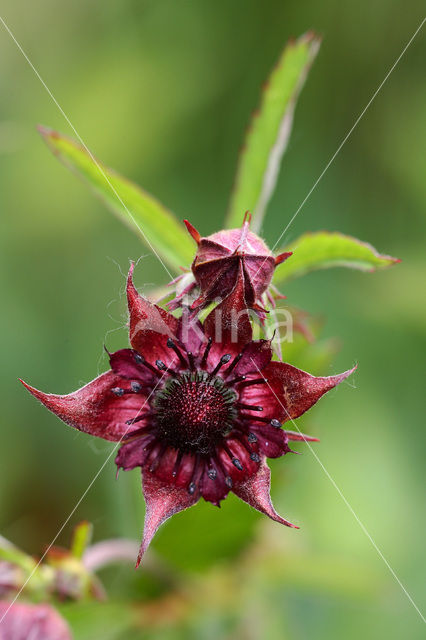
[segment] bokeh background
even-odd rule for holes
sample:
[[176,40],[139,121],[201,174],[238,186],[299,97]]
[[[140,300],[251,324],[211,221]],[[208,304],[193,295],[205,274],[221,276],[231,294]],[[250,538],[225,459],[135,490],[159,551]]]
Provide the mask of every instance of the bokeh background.
[[[102,575],[110,595],[110,603],[64,607],[77,639],[160,638],[235,639],[420,638],[424,627],[418,614],[331,481],[329,474],[419,607],[424,603],[424,518],[422,512],[424,422],[425,278],[426,131],[425,38],[421,31],[286,234],[288,241],[307,230],[335,229],[371,242],[379,251],[403,258],[400,266],[372,275],[340,270],[317,272],[286,287],[290,302],[324,318],[320,344],[340,344],[321,364],[324,375],[360,363],[352,382],[340,387],[316,407],[302,426],[322,439],[315,449],[322,466],[306,447],[301,455],[273,462],[273,499],[279,511],[302,526],[299,532],[281,528],[230,497],[220,511],[203,503],[173,518],[156,536],[147,570],[121,566]],[[323,45],[299,101],[291,142],[262,234],[272,245],[422,20],[422,2],[352,1],[159,0],[2,2],[1,14],[88,146],[105,162],[161,198],[181,219],[187,217],[206,235],[219,227],[226,208],[241,141],[262,84],[288,38],[313,28],[324,36]],[[19,375],[41,389],[67,393],[106,368],[103,343],[112,349],[127,345],[124,278],[130,260],[141,257],[135,282],[146,290],[166,282],[166,274],[140,241],[52,157],[35,130],[38,122],[72,135],[66,122],[4,28],[0,25],[1,368],[0,533],[33,554],[48,545],[112,448],[69,429],[35,403],[16,381]],[[106,466],[58,539],[66,545],[73,525],[85,518],[94,523],[96,540],[112,536],[140,537],[143,514],[137,471],[116,478],[112,459]]]

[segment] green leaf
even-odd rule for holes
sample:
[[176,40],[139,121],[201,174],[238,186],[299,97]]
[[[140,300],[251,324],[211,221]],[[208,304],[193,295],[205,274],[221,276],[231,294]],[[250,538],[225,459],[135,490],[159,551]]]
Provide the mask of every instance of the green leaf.
[[296,40],[290,41],[286,46],[268,80],[262,96],[260,107],[254,114],[247,133],[237,170],[234,190],[232,195],[227,218],[227,227],[237,227],[241,225],[243,215],[246,210],[252,211],[252,230],[256,232],[260,229],[267,205],[274,191],[283,154],[286,150],[291,131],[294,112],[299,94],[303,86],[309,70],[319,48],[320,38],[312,32],[308,32]]
[[374,247],[353,237],[344,235],[338,232],[319,231],[321,232],[305,233],[280,251],[294,251],[293,255],[281,266],[276,269],[274,276],[274,284],[280,284],[315,270],[333,267],[346,267],[371,272],[391,265],[400,262],[399,259],[386,255],[379,254]]
[[169,210],[156,199],[138,186],[96,160],[90,152],[81,144],[50,129],[39,126],[39,130],[51,151],[68,168],[82,178],[94,191],[97,196],[122,220],[134,230],[139,232],[146,245],[162,260],[175,270],[182,266],[187,266],[192,262],[194,251],[194,244],[184,228]]

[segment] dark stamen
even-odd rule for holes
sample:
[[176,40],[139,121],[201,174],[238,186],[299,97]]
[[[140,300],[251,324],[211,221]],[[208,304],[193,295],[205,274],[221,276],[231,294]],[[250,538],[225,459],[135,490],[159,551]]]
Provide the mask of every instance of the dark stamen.
[[162,360],[158,359],[156,361],[156,365],[159,370],[162,371],[166,371],[166,372],[171,374],[172,375],[176,375],[176,372],[165,365],[165,364]]
[[280,421],[276,419],[272,419],[270,422],[271,426],[275,427],[276,428],[281,428],[282,425],[281,425]]
[[188,351],[187,354],[189,362],[190,368],[193,372],[195,369],[195,365],[193,353],[190,351]]
[[232,489],[233,483],[232,478],[230,476],[226,476],[225,479],[225,483],[229,489]]
[[260,456],[256,453],[254,452],[250,454],[251,461],[252,460],[258,463],[259,461],[260,463]]
[[212,372],[209,374],[208,379],[209,380],[217,374],[221,367],[229,362],[231,358],[231,354],[224,354],[220,359],[218,363]]
[[244,381],[246,378],[245,374],[235,378],[229,381],[227,381],[227,385],[231,386]]
[[242,357],[243,353],[239,353],[234,359],[230,365],[227,370],[227,374],[229,377],[229,375],[238,363]]
[[168,338],[167,343],[167,347],[168,347],[174,350],[180,361],[182,366],[185,368],[187,367],[187,363],[182,353],[178,347],[176,345],[172,339]]
[[124,389],[123,389],[119,387],[115,387],[111,389],[111,392],[118,397],[122,397],[124,394]]
[[212,340],[211,336],[208,340],[202,359],[200,365],[203,368],[206,364],[208,356],[209,353],[212,345]]
[[194,480],[197,476],[199,465],[200,460],[198,455],[196,455],[195,462],[192,474],[191,480],[188,486],[188,494],[193,495],[196,489],[196,484]]
[[135,381],[132,381],[131,384],[131,391],[135,393],[139,393],[142,389],[142,385],[139,383]]
[[137,364],[143,365],[153,372],[154,374],[158,376],[159,374],[158,370],[150,363],[146,361],[144,357],[137,353],[134,354],[134,359]]
[[210,479],[215,480],[217,476],[217,472],[216,469],[212,468],[208,470],[207,474]]
[[179,469],[181,461],[183,454],[183,452],[179,450],[178,453],[174,466],[172,473],[172,476],[175,478],[177,476]]
[[263,407],[254,405],[250,405],[238,402],[237,405],[239,407],[242,409],[250,410],[255,411],[259,411],[259,412],[263,411]]
[[247,437],[250,444],[257,442],[257,438],[255,434],[251,432],[250,432]]
[[263,378],[255,378],[257,379],[248,380],[243,383],[243,386],[248,386],[258,384],[263,384],[267,383],[267,379]]

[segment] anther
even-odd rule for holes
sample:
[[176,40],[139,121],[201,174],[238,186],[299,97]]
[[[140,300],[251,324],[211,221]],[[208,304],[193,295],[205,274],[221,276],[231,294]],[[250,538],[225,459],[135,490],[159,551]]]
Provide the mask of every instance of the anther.
[[195,482],[191,482],[188,487],[188,493],[191,495],[195,494],[196,486]]
[[187,363],[183,355],[179,349],[171,338],[168,338],[167,343],[167,347],[168,347],[174,350],[180,361],[182,366],[186,369]]
[[156,364],[157,368],[161,371],[164,371],[171,374],[172,375],[176,375],[176,372],[168,367],[166,365],[162,360],[158,359],[156,360]]
[[231,354],[224,354],[220,359],[218,363],[214,369],[209,375],[209,379],[210,379],[217,374],[221,367],[229,362],[231,358]]
[[229,375],[241,359],[243,354],[242,355],[242,352],[236,356],[228,368],[227,373],[227,375]]
[[119,387],[115,387],[111,389],[111,392],[118,397],[122,397],[124,394],[124,389],[123,389]]
[[153,372],[155,374],[158,376],[159,374],[158,370],[142,356],[138,353],[134,353],[134,359],[137,364],[143,365]]
[[281,428],[282,425],[281,425],[280,421],[276,419],[272,419],[270,422],[271,426],[275,427],[276,428]]
[[207,471],[207,473],[208,477],[213,480],[216,479],[217,475],[217,473],[216,469],[212,468]]
[[250,455],[250,459],[257,463],[260,462],[260,457],[257,453],[253,452]]
[[247,437],[248,438],[248,442],[252,444],[256,442],[257,442],[257,438],[255,434],[251,432],[250,432]]
[[226,486],[230,489],[232,489],[233,483],[232,478],[230,476],[226,476],[225,478],[225,482]]
[[132,381],[131,384],[131,391],[135,393],[139,393],[142,389],[142,385],[139,383],[135,381]]
[[237,405],[239,408],[249,410],[256,411],[260,412],[263,411],[263,407],[254,405],[250,405],[242,403],[237,403]]
[[234,458],[233,457],[232,462],[236,468],[240,471],[243,471],[243,466],[238,458]]
[[212,344],[212,339],[213,338],[209,337],[200,365],[202,367],[204,367],[207,361],[208,355],[210,351]]

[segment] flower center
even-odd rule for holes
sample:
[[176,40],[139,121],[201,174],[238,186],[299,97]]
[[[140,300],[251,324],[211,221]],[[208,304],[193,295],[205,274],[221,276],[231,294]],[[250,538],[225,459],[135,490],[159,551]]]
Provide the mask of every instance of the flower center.
[[194,451],[207,454],[213,450],[218,441],[232,429],[233,421],[237,413],[235,406],[237,395],[233,390],[226,386],[222,379],[202,371],[187,372],[173,378],[169,378],[164,387],[156,396],[154,403],[154,407],[159,434],[168,444],[181,450]]

